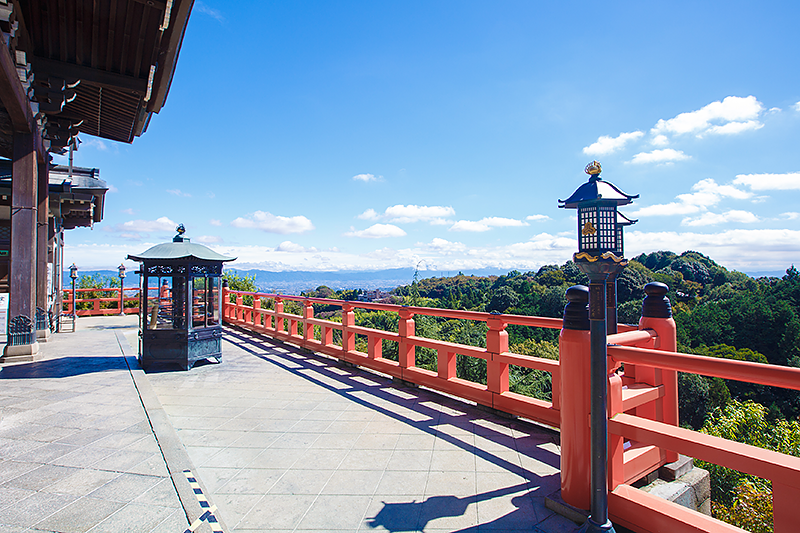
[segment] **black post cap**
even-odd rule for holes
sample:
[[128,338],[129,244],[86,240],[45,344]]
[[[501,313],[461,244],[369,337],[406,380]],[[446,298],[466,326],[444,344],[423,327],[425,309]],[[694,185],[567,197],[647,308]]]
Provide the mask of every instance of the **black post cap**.
[[669,289],[666,284],[658,282],[652,282],[645,285],[644,289],[646,296],[643,301],[642,312],[642,317],[659,318],[671,318],[672,316],[670,300],[665,296]]
[[574,330],[590,330],[589,311],[589,287],[582,285],[576,285],[567,289],[566,293],[566,297],[568,301],[564,309],[563,320],[563,328]]

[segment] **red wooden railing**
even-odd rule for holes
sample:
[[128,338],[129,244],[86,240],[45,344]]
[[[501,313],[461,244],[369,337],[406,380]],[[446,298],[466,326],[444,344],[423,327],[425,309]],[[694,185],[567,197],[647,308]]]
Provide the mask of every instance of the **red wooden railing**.
[[[506,315],[362,302],[356,302],[260,293],[234,293],[223,288],[223,319],[229,323],[239,325],[306,348],[337,357],[350,363],[373,369],[403,380],[468,399],[480,404],[557,427],[559,423],[560,379],[558,362],[509,352],[506,327],[511,324],[560,329],[561,319]],[[487,323],[486,348],[468,346],[415,336],[414,315],[425,315]],[[552,373],[553,402],[509,392],[509,368],[511,364]],[[356,308],[393,312],[399,315],[398,332],[392,332],[362,327],[355,324],[354,312]],[[487,367],[487,384],[477,383],[456,377],[456,360],[458,354],[485,360]],[[416,367],[415,351],[418,346],[437,351],[437,371]],[[342,309],[342,323],[314,317],[314,303],[337,306]],[[394,361],[381,355],[384,340],[398,345],[398,360]],[[284,312],[284,301],[295,301],[302,305],[303,315]],[[355,350],[356,334],[366,337],[367,352]],[[261,308],[261,299],[273,300],[273,309]],[[245,306],[242,299],[246,294],[254,297],[253,306]],[[334,330],[341,332],[341,345],[333,343]],[[229,303],[230,294],[235,294],[236,303]]]
[[[223,288],[223,321],[427,387],[461,397],[489,407],[561,428],[562,498],[578,507],[588,509],[589,471],[589,368],[589,331],[562,329],[559,343],[560,362],[510,352],[506,327],[511,324],[533,327],[561,329],[562,319],[486,313],[234,291]],[[609,336],[609,510],[611,519],[636,531],[705,532],[742,531],[735,527],[631,487],[629,483],[684,454],[772,480],[775,533],[796,532],[793,508],[800,500],[800,458],[790,456],[679,428],[678,423],[677,371],[687,372],[800,390],[800,369],[676,353],[676,327],[673,319],[643,317],[638,327],[619,325],[619,333]],[[414,317],[422,315],[483,322],[488,326],[485,348],[452,343],[416,336]],[[552,373],[552,402],[509,392],[509,368],[511,364]],[[398,331],[383,331],[355,325],[355,308],[395,312],[399,318]],[[456,377],[456,355],[484,359],[487,366],[487,384],[476,383]],[[437,351],[437,371],[416,367],[416,347],[426,347]],[[313,304],[341,307],[342,323],[315,318]],[[383,341],[398,343],[398,361],[382,357]],[[288,313],[283,308],[286,301],[299,303],[303,314]],[[367,352],[356,350],[356,334],[366,337]],[[341,331],[341,344],[333,343],[333,331]],[[244,296],[253,297],[253,305],[243,305]],[[272,309],[262,308],[262,301],[270,301]]]
[[[86,316],[119,315],[120,293],[120,287],[112,287],[110,288],[103,288],[75,289],[76,295],[76,300],[78,305],[77,316]],[[124,314],[139,314],[139,288],[123,288],[123,293],[124,303],[135,302],[137,306],[133,307],[124,306]],[[72,289],[63,289],[63,313],[70,315],[73,313]],[[95,298],[82,298],[81,296],[89,292],[109,294],[113,296]],[[82,303],[87,303],[92,306],[88,309],[80,309]],[[125,293],[134,294],[130,296],[125,296]],[[110,304],[105,306],[101,305],[102,303]]]

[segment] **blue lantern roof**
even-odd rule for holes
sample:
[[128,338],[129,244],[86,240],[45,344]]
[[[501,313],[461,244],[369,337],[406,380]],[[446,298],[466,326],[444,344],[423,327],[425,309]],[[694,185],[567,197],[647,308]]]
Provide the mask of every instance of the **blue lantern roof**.
[[128,255],[127,258],[134,261],[159,260],[196,259],[198,260],[226,262],[235,260],[237,258],[224,256],[203,245],[192,243],[187,238],[179,242],[172,242],[159,244],[138,255]]
[[628,195],[611,183],[603,181],[599,176],[599,173],[591,176],[588,182],[582,185],[566,200],[558,200],[563,205],[559,205],[560,208],[577,208],[581,204],[593,203],[599,201],[612,203],[617,206],[630,204],[634,198],[635,200],[640,195]]

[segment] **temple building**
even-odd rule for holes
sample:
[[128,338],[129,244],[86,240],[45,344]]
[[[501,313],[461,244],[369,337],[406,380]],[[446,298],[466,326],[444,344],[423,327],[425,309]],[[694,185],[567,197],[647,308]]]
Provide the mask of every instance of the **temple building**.
[[62,154],[75,145],[78,133],[128,143],[145,132],[153,113],[158,113],[165,104],[193,2],[189,0],[109,0],[104,2],[28,0],[0,1],[0,194],[0,292],[9,293],[7,342],[1,361],[33,360],[38,352],[37,336],[45,338],[53,317],[60,313],[60,276],[64,230],[91,225],[102,219],[106,183],[99,179],[99,169],[69,168],[52,164],[51,154]]

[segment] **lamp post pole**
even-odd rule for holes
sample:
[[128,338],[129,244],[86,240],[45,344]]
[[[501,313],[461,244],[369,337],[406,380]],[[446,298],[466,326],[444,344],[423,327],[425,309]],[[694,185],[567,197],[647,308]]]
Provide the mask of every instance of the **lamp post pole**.
[[71,281],[72,285],[72,306],[73,332],[74,330],[74,326],[77,313],[76,290],[75,286],[77,277],[78,267],[73,263],[69,268]]
[[590,278],[589,293],[590,346],[590,399],[591,408],[590,423],[591,458],[591,504],[590,517],[579,531],[583,533],[614,532],[614,528],[608,517],[608,492],[607,469],[608,454],[607,389],[608,376],[607,361],[606,286],[608,278],[614,276],[624,268],[624,262],[605,261],[599,260],[594,262],[575,260],[579,267]]
[[616,332],[616,278],[627,264],[623,254],[622,227],[635,223],[619,213],[616,207],[629,204],[637,196],[628,195],[609,182],[604,182],[600,176],[602,169],[599,162],[593,160],[584,170],[591,178],[566,200],[561,200],[561,208],[578,209],[578,236],[579,252],[573,255],[574,262],[589,278],[590,364],[590,464],[591,513],[589,518],[580,529],[580,533],[601,533],[616,532],[608,517],[608,437],[607,400],[608,389],[607,334]]
[[120,308],[119,306],[120,312],[120,316],[125,316],[124,307],[124,282],[126,267],[121,263],[118,268],[118,273],[120,280]]

